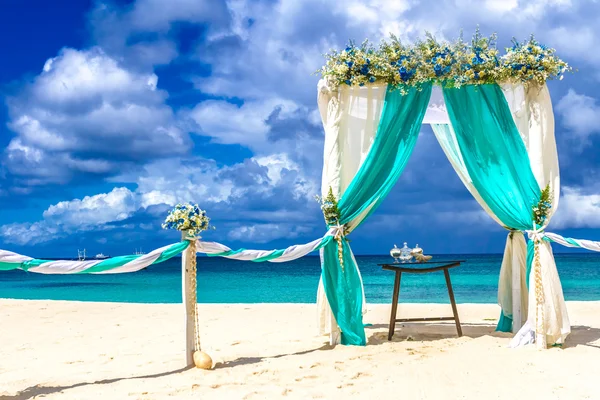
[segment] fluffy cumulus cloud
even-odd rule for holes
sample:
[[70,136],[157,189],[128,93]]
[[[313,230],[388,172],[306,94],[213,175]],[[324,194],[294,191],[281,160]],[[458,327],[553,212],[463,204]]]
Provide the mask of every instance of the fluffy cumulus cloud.
[[72,227],[85,226],[95,226],[117,221],[121,221],[127,218],[138,208],[136,200],[132,192],[126,188],[116,188],[108,193],[95,195],[69,201],[63,201],[49,207],[43,214],[44,219],[58,224]]
[[78,232],[83,232],[93,230],[107,230],[115,227],[114,223],[125,220],[138,208],[134,194],[125,188],[115,188],[110,192],[86,197],[69,201],[63,201],[51,206],[43,212],[43,220],[32,223],[14,223],[0,227],[0,234],[8,243],[27,244],[33,244],[47,242]]
[[557,211],[551,222],[551,227],[556,229],[577,228],[600,228],[600,193],[591,193],[579,188],[564,187],[563,191]]
[[585,142],[591,134],[595,134],[600,133],[600,106],[595,98],[582,94],[577,93],[574,89],[570,89],[566,95],[560,99],[556,107],[556,110],[562,118],[563,124],[565,127],[577,135],[580,140]]
[[31,185],[54,183],[66,183],[77,173],[105,176],[113,174],[121,167],[143,160],[186,153],[190,141],[177,125],[172,109],[165,104],[167,93],[157,88],[158,77],[153,73],[141,73],[126,69],[99,48],[87,50],[63,49],[58,56],[47,61],[41,74],[23,88],[21,92],[8,99],[10,119],[8,126],[16,135],[10,142],[4,153],[4,162],[9,172]]

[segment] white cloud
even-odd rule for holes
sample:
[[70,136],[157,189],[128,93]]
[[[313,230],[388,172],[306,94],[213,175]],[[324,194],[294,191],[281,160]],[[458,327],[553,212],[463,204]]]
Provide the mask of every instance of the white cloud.
[[47,61],[41,74],[19,94],[8,99],[10,117],[9,128],[17,134],[5,151],[4,160],[10,172],[32,185],[50,183],[66,183],[75,173],[110,174],[122,163],[186,153],[190,145],[188,137],[177,125],[173,111],[164,103],[168,93],[157,89],[157,76],[152,73],[140,73],[127,69],[97,47],[87,50],[63,49],[58,56]]
[[165,31],[170,29],[172,23],[179,21],[183,21],[191,23],[205,23],[209,22],[217,26],[228,22],[229,18],[229,13],[225,2],[216,0],[170,0],[166,2],[163,0],[137,0],[131,10],[126,16],[133,29],[139,31]]
[[564,187],[561,195],[559,206],[550,224],[549,229],[582,228],[600,228],[600,194],[594,193],[586,193],[581,189],[576,188]]
[[595,98],[583,94],[579,94],[571,88],[568,93],[560,99],[555,109],[562,118],[562,124],[567,128],[577,135],[580,141],[586,142],[588,137],[594,133],[600,133],[600,106]]
[[485,5],[490,11],[500,13],[508,12],[518,7],[518,0],[485,0]]
[[22,245],[28,244],[32,245],[52,241],[72,234],[76,232],[103,231],[116,228],[111,223],[122,221],[130,217],[138,208],[135,194],[125,188],[115,188],[110,192],[68,201],[63,201],[51,206],[43,212],[43,219],[33,223],[16,223],[0,226],[0,236],[8,243],[14,243]]
[[549,31],[548,35],[554,47],[558,48],[563,58],[572,57],[582,59],[592,64],[597,64],[600,60],[600,54],[595,51],[590,51],[590,49],[595,47],[596,43],[600,40],[600,29],[594,30],[592,27],[583,25],[584,26],[560,26]]
[[[312,180],[304,176],[299,166],[283,154],[273,154],[230,166],[218,167],[214,161],[198,159],[182,160],[169,159],[152,162],[131,174],[117,177],[116,181],[137,183],[137,189],[132,191],[124,187],[116,187],[110,192],[57,203],[48,207],[43,213],[43,219],[33,223],[15,223],[0,227],[0,236],[7,242],[22,244],[33,244],[46,242],[78,232],[99,232],[116,229],[123,231],[140,227],[145,230],[157,227],[164,217],[166,209],[180,202],[197,202],[204,208],[212,210],[225,226],[236,226],[233,230],[224,231],[223,235],[233,238],[242,232],[263,242],[283,237],[295,237],[308,229],[304,224],[312,220],[306,216],[305,211],[317,188]],[[126,220],[140,215],[147,220],[136,225]],[[275,222],[284,224],[278,228],[266,229]],[[288,231],[284,226],[292,224],[296,227]],[[226,221],[236,221],[233,225]],[[158,206],[157,212],[151,209]]]
[[6,243],[14,243],[19,245],[36,244],[58,239],[67,235],[58,227],[41,221],[30,224],[22,223],[16,223],[0,226],[0,235]]
[[229,231],[228,239],[246,242],[260,243],[267,243],[276,239],[283,238],[294,239],[304,234],[311,232],[312,229],[303,226],[281,223],[275,224],[258,224],[247,226],[240,226]]
[[111,192],[103,194],[99,194],[69,201],[63,201],[49,207],[43,214],[44,219],[49,222],[53,222],[62,225],[80,228],[89,226],[102,225],[107,223],[125,220],[132,215],[132,213],[138,209],[138,204],[134,194],[126,188],[123,187],[119,188],[114,188]]
[[[274,149],[274,141],[269,136],[271,129],[269,118],[275,114],[278,120],[301,119],[310,125],[309,129],[321,130],[321,121],[316,121],[312,110],[298,105],[292,101],[280,99],[265,99],[261,101],[247,101],[241,107],[226,101],[208,100],[200,103],[187,115],[199,126],[198,133],[212,138],[215,143],[228,144],[240,144],[246,146],[255,151],[270,153],[282,149],[278,148]],[[290,123],[288,126],[291,136],[297,138],[306,133],[306,126],[300,128]],[[293,149],[287,146],[288,152],[293,153]]]

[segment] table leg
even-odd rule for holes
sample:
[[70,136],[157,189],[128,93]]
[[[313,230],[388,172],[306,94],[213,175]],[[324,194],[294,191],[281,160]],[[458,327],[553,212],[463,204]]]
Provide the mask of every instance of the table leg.
[[388,340],[391,341],[394,334],[395,328],[398,300],[400,287],[401,277],[401,272],[396,270],[394,285],[391,312],[389,330],[388,336]]
[[449,295],[453,312],[454,317],[458,335],[460,338],[462,335],[462,331],[457,310],[456,304],[453,291],[449,273],[448,269],[444,269],[444,273],[447,285]]

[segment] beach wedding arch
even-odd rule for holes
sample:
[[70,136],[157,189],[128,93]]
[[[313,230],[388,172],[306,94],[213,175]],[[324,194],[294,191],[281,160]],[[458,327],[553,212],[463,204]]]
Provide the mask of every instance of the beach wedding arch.
[[133,272],[182,253],[183,296],[186,313],[186,363],[206,367],[213,362],[200,349],[196,303],[196,253],[256,262],[287,262],[319,249],[322,271],[317,293],[320,333],[329,334],[330,344],[366,345],[363,317],[365,301],[361,275],[347,238],[384,200],[402,173],[413,150],[422,125],[428,123],[449,161],[464,185],[489,216],[508,231],[499,279],[498,300],[501,310],[497,330],[516,333],[510,345],[514,347],[535,343],[540,348],[562,343],[571,331],[563,294],[550,243],[600,251],[600,242],[566,238],[546,231],[559,204],[560,180],[552,105],[546,81],[561,78],[572,68],[555,54],[555,50],[538,43],[533,36],[522,42],[515,41],[502,55],[496,48],[496,36],[484,37],[477,31],[471,41],[440,42],[430,35],[408,46],[393,36],[376,47],[365,41],[360,46],[350,43],[345,49],[328,53],[318,86],[317,102],[324,129],[324,160],[320,202],[327,228],[325,234],[312,242],[279,250],[233,250],[223,244],[201,240],[197,235],[210,227],[207,214],[194,204],[178,204],[167,218],[163,227],[182,231],[182,241],[145,254],[86,261],[52,261],[35,259],[0,249],[0,270],[20,269],[40,273],[112,273]]

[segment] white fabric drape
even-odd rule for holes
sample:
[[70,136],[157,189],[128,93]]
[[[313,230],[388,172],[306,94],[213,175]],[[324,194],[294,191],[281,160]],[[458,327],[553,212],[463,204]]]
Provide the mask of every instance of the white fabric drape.
[[[503,90],[510,106],[512,102],[513,117],[527,149],[532,171],[541,189],[549,185],[552,196],[552,206],[549,217],[546,222],[546,227],[551,221],[552,216],[558,207],[560,192],[560,179],[558,157],[554,131],[554,117],[550,95],[547,86],[525,88],[521,85],[503,85]],[[525,332],[530,329],[536,332],[536,343],[539,348],[545,348],[547,344],[562,343],[570,332],[570,324],[560,280],[550,244],[544,240],[539,247],[539,256],[542,269],[541,278],[544,303],[536,309],[535,297],[534,264],[529,280],[529,295],[528,324],[522,328],[519,337],[533,337]],[[536,319],[543,317],[543,322]]]
[[526,276],[527,262],[527,245],[522,231],[512,231],[508,235],[503,256],[499,279],[498,292],[498,304],[500,305],[505,316],[510,316],[513,320],[513,332],[517,332],[520,327],[527,321],[528,309]]
[[[322,243],[325,237],[300,245],[296,245],[288,247],[284,251],[279,257],[268,260],[270,262],[279,263],[291,261],[302,257],[316,250]],[[245,249],[233,254],[223,256],[221,257],[245,261],[251,261],[271,255],[275,251],[271,250],[253,250]],[[198,240],[196,243],[196,249],[197,253],[216,254],[232,251],[229,247],[217,242],[209,242]],[[335,228],[334,227],[327,232],[325,236],[335,236]]]
[[[28,272],[46,274],[70,274],[83,273],[93,267],[103,262],[105,260],[88,260],[84,261],[62,260],[57,260],[43,263],[37,266],[32,267],[27,270]],[[93,274],[110,274],[135,272],[145,268],[154,263],[161,255],[165,251],[174,245],[168,245],[155,250],[132,260],[120,266],[103,271],[91,272]],[[8,251],[0,250],[0,262],[23,263],[32,260],[32,258]]]
[[550,94],[547,86],[525,88],[520,84],[503,84],[502,89],[509,105],[516,125],[526,147],[532,171],[541,189],[545,188],[549,183],[554,205],[551,210],[551,216],[556,211],[559,202],[560,188],[560,175],[555,135],[554,116]]
[[[387,89],[387,85],[366,85],[362,87],[351,86],[342,86],[334,89],[324,80],[320,80],[318,87],[318,104],[325,132],[324,161],[321,190],[322,196],[326,196],[330,187],[336,197],[340,198],[354,177],[367,156],[377,131]],[[336,323],[326,298],[322,282],[320,280],[317,295],[318,325],[320,334],[330,334],[330,344],[338,344],[341,337]],[[362,221],[367,214],[368,209],[348,224],[347,228],[350,232]],[[363,289],[363,313],[366,309],[366,302]]]
[[541,305],[536,303],[535,261],[532,267],[529,279],[529,313],[528,317],[529,327],[535,334],[537,348],[546,348],[548,344],[563,344],[570,331],[570,323],[562,289],[551,246],[549,242],[541,241],[539,248],[539,256],[541,267],[541,282],[543,297]]

